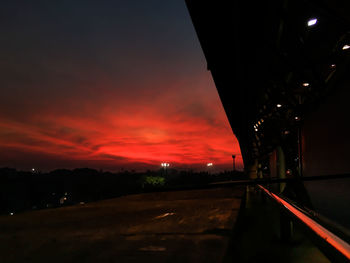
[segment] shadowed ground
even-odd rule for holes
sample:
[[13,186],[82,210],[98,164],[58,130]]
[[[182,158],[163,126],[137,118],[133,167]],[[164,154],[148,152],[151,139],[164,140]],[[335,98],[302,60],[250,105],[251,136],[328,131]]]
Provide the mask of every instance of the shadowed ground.
[[318,249],[304,233],[299,224],[293,224],[293,232],[291,240],[287,242],[281,240],[280,233],[280,210],[278,205],[273,201],[268,198],[257,188],[249,187],[250,190],[247,192],[245,202],[245,209],[242,209],[236,227],[237,230],[232,242],[230,251],[230,257],[226,262],[255,263],[308,263],[312,262],[323,263],[331,263],[319,249]]
[[216,189],[170,192],[133,195],[92,203],[61,208],[29,212],[11,216],[0,216],[0,262],[6,263],[10,262],[91,262],[220,262],[224,257],[233,226],[236,220],[244,191],[242,187]]

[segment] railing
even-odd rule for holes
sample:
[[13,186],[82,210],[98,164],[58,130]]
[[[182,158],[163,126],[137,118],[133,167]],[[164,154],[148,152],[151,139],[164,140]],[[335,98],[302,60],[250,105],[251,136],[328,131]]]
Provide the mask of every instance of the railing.
[[350,244],[346,241],[319,223],[320,220],[315,220],[311,214],[310,216],[310,211],[306,211],[289,201],[285,199],[270,191],[266,188],[261,185],[257,186],[272,199],[278,203],[283,210],[288,213],[291,219],[300,223],[306,227],[314,237],[321,250],[334,262],[350,262]]

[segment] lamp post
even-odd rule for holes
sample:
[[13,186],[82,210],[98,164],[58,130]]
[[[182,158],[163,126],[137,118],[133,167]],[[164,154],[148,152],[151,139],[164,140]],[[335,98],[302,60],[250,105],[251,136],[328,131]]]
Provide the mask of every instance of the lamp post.
[[233,163],[233,171],[236,171],[236,167],[235,162],[236,155],[232,155]]
[[165,172],[166,175],[167,173],[167,168],[171,165],[168,163],[161,163],[161,165],[163,168]]
[[207,163],[207,166],[208,170],[207,168],[208,174],[211,174],[213,167],[213,163]]

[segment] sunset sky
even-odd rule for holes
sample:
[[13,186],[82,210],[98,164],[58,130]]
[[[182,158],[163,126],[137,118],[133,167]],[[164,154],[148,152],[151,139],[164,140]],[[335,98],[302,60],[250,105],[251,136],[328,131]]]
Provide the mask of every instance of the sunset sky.
[[185,5],[184,0],[162,1],[76,1],[27,1],[7,0],[2,2],[0,13],[0,53],[1,85],[0,108],[0,167],[7,166],[22,169],[36,168],[46,170],[62,168],[88,167],[115,171],[121,169],[151,169],[159,166],[164,160],[174,167],[204,167],[207,162],[229,169],[233,166],[231,155],[240,153],[239,147],[229,125],[210,73],[206,69],[206,62]]

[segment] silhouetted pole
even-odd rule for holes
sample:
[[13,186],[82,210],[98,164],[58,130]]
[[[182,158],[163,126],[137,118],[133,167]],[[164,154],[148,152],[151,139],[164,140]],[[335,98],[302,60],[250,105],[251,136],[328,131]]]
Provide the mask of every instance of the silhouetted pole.
[[235,171],[236,170],[235,161],[236,156],[234,155],[232,155],[233,161],[233,171]]

